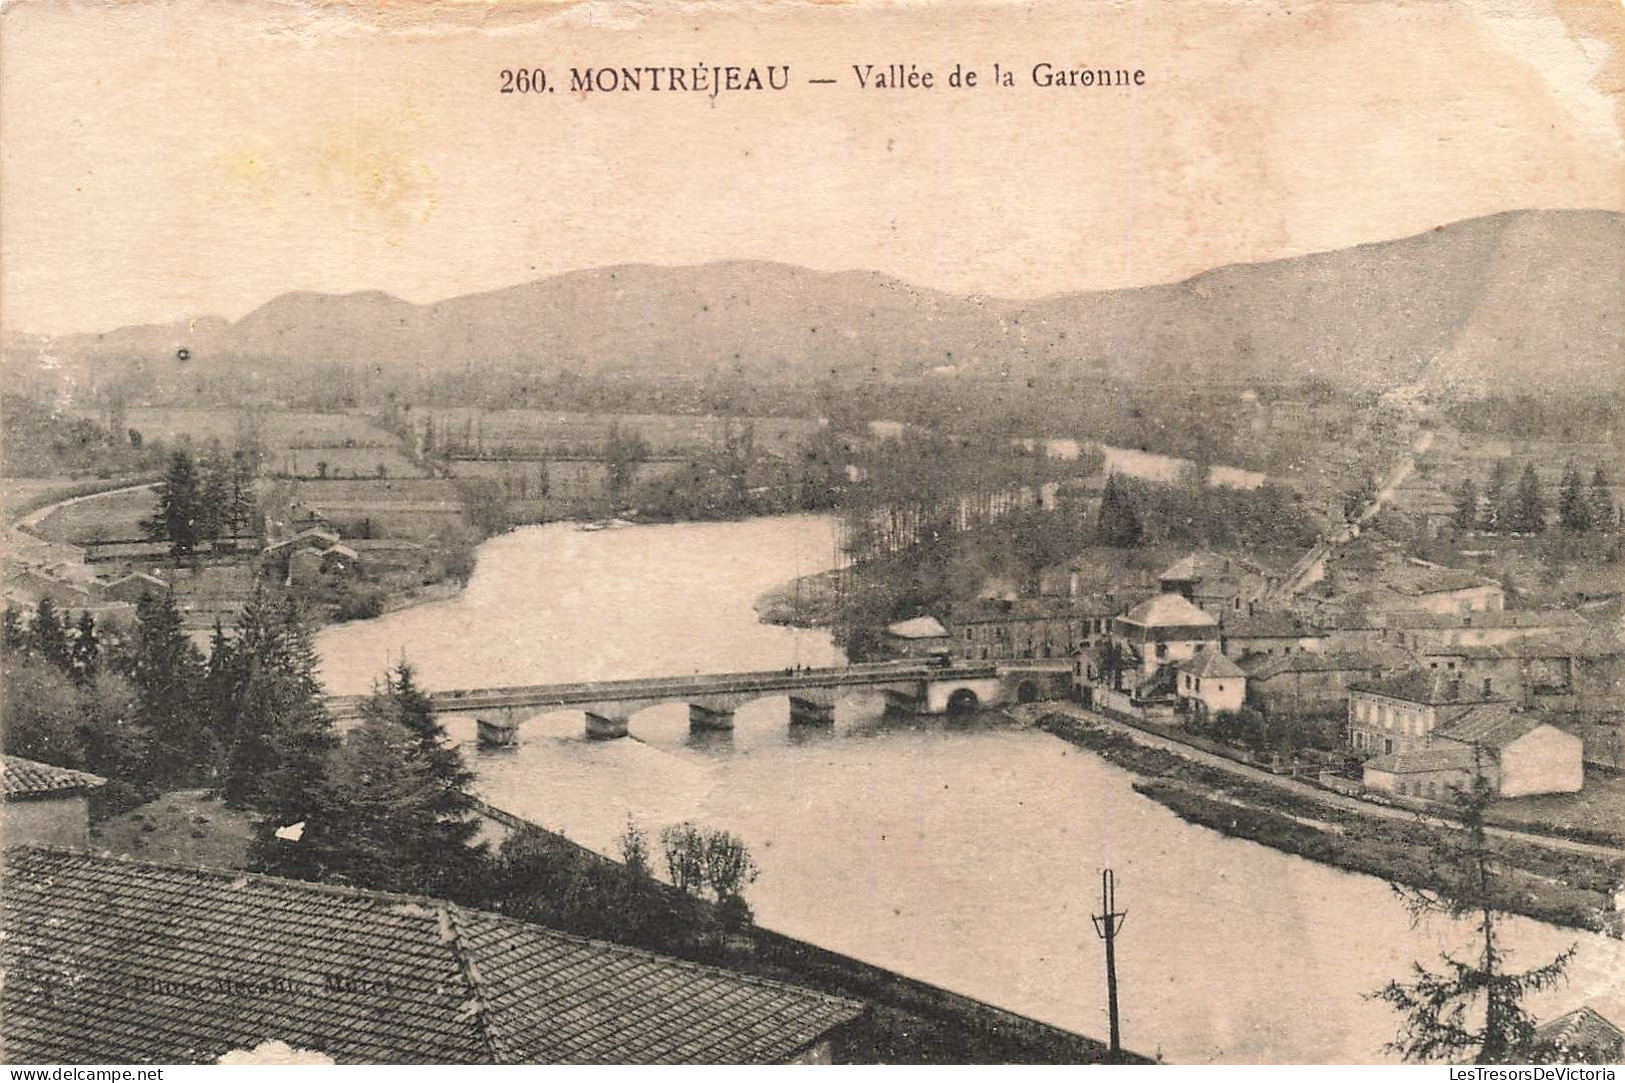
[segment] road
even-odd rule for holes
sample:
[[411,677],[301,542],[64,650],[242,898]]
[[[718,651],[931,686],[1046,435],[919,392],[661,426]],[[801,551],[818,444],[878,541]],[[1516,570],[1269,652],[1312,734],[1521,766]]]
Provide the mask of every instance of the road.
[[[1032,724],[1045,714],[1063,714],[1129,737],[1143,745],[1171,752],[1196,762],[1315,801],[1325,806],[1388,820],[1412,823],[1419,821],[1446,828],[1459,827],[1456,821],[1400,807],[1380,805],[1338,793],[1286,776],[1278,775],[1084,709],[1073,704],[1052,702],[1011,708],[1008,713]],[[1616,860],[1625,856],[1625,850],[1558,837],[1487,825],[1486,833],[1494,837],[1590,856]]]

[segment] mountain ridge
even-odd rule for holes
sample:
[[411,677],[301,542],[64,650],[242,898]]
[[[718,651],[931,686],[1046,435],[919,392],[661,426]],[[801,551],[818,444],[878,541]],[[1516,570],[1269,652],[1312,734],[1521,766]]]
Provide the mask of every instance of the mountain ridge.
[[959,376],[1017,378],[1056,372],[1134,380],[1288,380],[1318,377],[1361,388],[1422,382],[1449,387],[1507,387],[1550,381],[1619,384],[1625,377],[1625,213],[1601,210],[1517,210],[1451,223],[1412,236],[1260,262],[1223,265],[1168,284],[1053,294],[1031,300],[948,293],[869,269],[824,272],[776,261],[724,260],[689,266],[630,263],[578,270],[421,304],[381,291],[289,291],[232,321],[211,317],[34,340],[32,347],[62,362],[100,366],[171,357],[184,347],[194,363],[337,361],[434,370],[471,363],[534,364],[594,371],[654,370],[691,377],[733,368],[795,376]]

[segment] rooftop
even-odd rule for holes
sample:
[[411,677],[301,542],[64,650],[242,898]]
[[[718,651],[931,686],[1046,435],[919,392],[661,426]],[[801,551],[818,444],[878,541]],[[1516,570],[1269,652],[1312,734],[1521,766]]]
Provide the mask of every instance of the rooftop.
[[1498,588],[1498,584],[1468,571],[1446,568],[1436,568],[1425,573],[1402,579],[1393,585],[1397,591],[1412,596],[1454,592],[1471,589]]
[[1179,663],[1176,667],[1179,671],[1199,677],[1214,678],[1245,677],[1246,673],[1230,659],[1217,650],[1201,651],[1191,659]]
[[1398,610],[1381,614],[1383,622],[1387,627],[1411,629],[1512,628],[1545,628],[1586,627],[1588,623],[1582,616],[1569,610],[1553,609],[1535,610],[1507,610],[1464,613],[1438,613],[1422,610]]
[[1350,684],[1350,691],[1368,692],[1414,703],[1430,705],[1450,705],[1495,702],[1502,702],[1499,697],[1482,695],[1476,692],[1456,674],[1430,670],[1415,669],[1389,678]]
[[1234,638],[1295,638],[1325,636],[1324,632],[1308,627],[1303,618],[1280,612],[1259,612],[1261,613],[1228,615],[1221,621],[1226,636]]
[[766,1063],[782,1061],[863,1012],[861,1003],[575,936],[437,900],[377,893],[233,872],[181,868],[20,846],[6,851],[5,937],[0,943],[7,1056],[26,1063],[199,1063],[274,1039],[345,1062],[436,1063]]
[[106,784],[106,779],[96,775],[49,765],[11,755],[0,756],[0,777],[3,781],[3,796],[7,799],[22,799],[52,795],[64,795],[74,792],[97,788]]
[[1477,744],[1496,749],[1503,748],[1537,728],[1541,724],[1531,717],[1512,714],[1506,704],[1488,703],[1475,705],[1459,713],[1448,725],[1436,730],[1434,736],[1466,744]]
[[1120,619],[1142,627],[1197,626],[1216,626],[1216,619],[1179,594],[1161,593],[1136,606]]
[[1538,1038],[1551,1042],[1566,1050],[1579,1051],[1599,1051],[1610,1058],[1619,1056],[1621,1044],[1625,1042],[1625,1031],[1588,1005],[1583,1006],[1538,1025],[1536,1032]]
[[894,637],[906,639],[925,639],[947,637],[948,631],[934,616],[921,616],[895,623],[887,627],[886,632]]
[[1344,672],[1378,674],[1413,664],[1409,656],[1396,650],[1379,649],[1360,651],[1328,651],[1324,652],[1302,651],[1284,655],[1254,655],[1248,659],[1245,669],[1253,680],[1264,681],[1282,674]]

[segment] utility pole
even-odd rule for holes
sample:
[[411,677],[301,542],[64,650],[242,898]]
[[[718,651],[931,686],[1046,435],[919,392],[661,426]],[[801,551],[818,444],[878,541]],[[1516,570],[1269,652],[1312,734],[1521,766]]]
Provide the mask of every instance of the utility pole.
[[1113,871],[1108,868],[1102,871],[1102,915],[1091,915],[1098,936],[1104,940],[1108,999],[1110,1052],[1115,1055],[1121,1051],[1114,945],[1116,935],[1121,929],[1127,911],[1115,910],[1115,884]]

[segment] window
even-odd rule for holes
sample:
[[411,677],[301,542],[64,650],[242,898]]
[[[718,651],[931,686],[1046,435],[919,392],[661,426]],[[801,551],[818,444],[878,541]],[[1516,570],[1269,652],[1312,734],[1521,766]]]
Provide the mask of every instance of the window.
[[1396,783],[1396,793],[1401,796],[1407,796],[1407,783],[1402,780]]
[[1392,754],[1393,751],[1394,743],[1391,738],[1384,738],[1384,754]]
[[1156,649],[1156,657],[1160,659],[1166,659],[1168,656],[1168,645],[1165,643],[1158,643]]
[[1488,677],[1485,677],[1482,682],[1482,693],[1485,697],[1492,695],[1492,679]]

